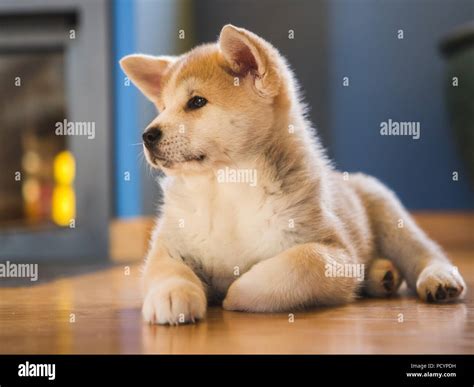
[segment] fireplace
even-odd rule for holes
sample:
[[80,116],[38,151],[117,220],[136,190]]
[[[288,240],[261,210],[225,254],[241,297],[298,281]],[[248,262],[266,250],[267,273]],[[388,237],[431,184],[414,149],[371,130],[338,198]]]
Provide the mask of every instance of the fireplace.
[[106,259],[108,251],[108,226],[110,214],[110,121],[109,88],[110,50],[108,46],[108,1],[72,1],[46,0],[41,2],[27,1],[3,1],[0,5],[0,83],[0,163],[2,170],[0,174],[0,259],[60,259]]
[[0,231],[13,227],[27,228],[50,227],[56,225],[65,225],[60,220],[61,209],[74,217],[75,204],[71,202],[68,210],[68,203],[61,204],[59,199],[55,201],[60,208],[53,208],[53,193],[59,189],[54,174],[54,167],[67,151],[68,145],[65,137],[59,137],[50,129],[67,114],[66,109],[67,104],[64,83],[64,52],[60,50],[47,50],[35,52],[25,51],[0,53],[0,81],[3,86],[0,91],[0,163],[8,173],[0,174]]

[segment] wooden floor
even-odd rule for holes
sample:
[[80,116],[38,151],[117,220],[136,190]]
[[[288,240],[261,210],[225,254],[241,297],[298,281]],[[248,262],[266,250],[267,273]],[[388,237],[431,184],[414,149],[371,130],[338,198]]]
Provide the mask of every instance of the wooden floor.
[[[294,322],[290,322],[288,314],[248,314],[224,311],[219,308],[210,309],[206,320],[196,325],[174,327],[150,326],[141,322],[140,314],[139,265],[132,265],[128,276],[126,267],[118,266],[89,272],[84,268],[65,277],[55,279],[55,271],[39,269],[42,283],[27,287],[14,285],[0,288],[0,353],[161,353],[319,353],[326,354],[349,353],[474,353],[474,299],[472,291],[463,303],[448,305],[431,305],[422,303],[408,295],[389,300],[361,300],[347,306],[315,310],[294,315]],[[474,290],[474,253],[469,251],[450,251],[450,255],[458,266],[470,288]]]

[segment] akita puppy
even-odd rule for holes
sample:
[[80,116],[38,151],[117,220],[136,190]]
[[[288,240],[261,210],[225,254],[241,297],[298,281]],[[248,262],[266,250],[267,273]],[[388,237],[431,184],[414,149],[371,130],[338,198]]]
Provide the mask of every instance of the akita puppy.
[[[362,291],[369,296],[384,297],[396,292],[403,278],[423,301],[446,302],[460,299],[466,291],[465,282],[437,244],[428,238],[416,224],[394,194],[377,179],[361,174],[342,174],[335,171],[327,159],[306,117],[293,74],[285,60],[271,44],[245,29],[225,25],[217,43],[200,46],[179,57],[128,55],[119,62],[127,75],[156,106],[160,113],[149,125],[143,133],[144,152],[150,165],[163,171],[163,203],[145,264],[143,318],[150,323],[169,324],[191,322],[204,318],[208,302],[223,302],[224,309],[255,312],[278,312],[318,305],[333,305],[349,302]],[[365,276],[358,270],[346,270],[358,265],[365,268]]]

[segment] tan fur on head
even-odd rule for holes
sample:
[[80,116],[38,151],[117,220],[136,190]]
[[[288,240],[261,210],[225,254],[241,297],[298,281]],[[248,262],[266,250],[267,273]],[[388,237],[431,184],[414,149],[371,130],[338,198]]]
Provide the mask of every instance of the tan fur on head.
[[[173,324],[204,318],[207,300],[222,302],[226,309],[253,311],[291,311],[297,308],[348,302],[357,296],[360,289],[373,296],[385,296],[397,292],[402,276],[423,300],[441,302],[460,299],[465,294],[465,283],[439,247],[419,229],[393,193],[376,179],[361,174],[341,175],[328,162],[304,114],[304,106],[297,95],[297,84],[285,60],[271,44],[247,30],[228,25],[222,29],[218,42],[200,46],[177,58],[130,55],[120,62],[128,76],[156,106],[160,113],[145,130],[159,133],[158,140],[146,143],[145,153],[151,165],[164,171],[167,176],[162,182],[164,197],[162,212],[152,239],[145,269],[145,297],[143,315],[146,321]],[[245,176],[255,176],[254,184],[222,178],[222,171],[250,172]],[[197,108],[190,104],[198,95],[208,101]],[[400,219],[405,223],[403,228],[396,227]]]
[[[164,169],[169,174],[194,172],[205,168],[212,169],[233,162],[254,157],[261,149],[259,145],[268,140],[270,130],[280,111],[281,106],[276,106],[275,98],[281,91],[281,80],[284,74],[277,69],[282,68],[278,52],[268,43],[250,32],[228,25],[223,28],[218,43],[199,46],[186,55],[176,58],[141,55],[131,55],[122,59],[120,63],[126,74],[149,99],[153,102],[161,113],[149,126],[161,128],[163,135],[163,139],[158,146],[155,154],[145,149],[145,153],[149,162],[155,167]],[[186,102],[194,95],[205,97],[209,103],[202,109],[191,112],[185,110]],[[204,157],[199,163],[191,161],[198,157]],[[289,108],[289,99],[285,103]]]

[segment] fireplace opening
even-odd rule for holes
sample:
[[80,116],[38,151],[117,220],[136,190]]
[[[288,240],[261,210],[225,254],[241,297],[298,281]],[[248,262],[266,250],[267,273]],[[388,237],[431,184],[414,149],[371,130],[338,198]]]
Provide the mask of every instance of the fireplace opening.
[[[67,115],[67,108],[65,92],[64,53],[59,49],[0,53],[0,81],[3,86],[0,90],[0,163],[5,173],[0,174],[0,228],[11,227],[49,227],[55,225],[66,225],[60,214],[61,210],[73,214],[71,191],[61,194],[60,185],[64,185],[60,175],[67,168],[73,172],[73,165],[64,156],[67,151],[67,142],[65,136],[57,136],[55,132],[55,124],[62,121]],[[67,182],[71,188],[72,179],[68,176]]]

